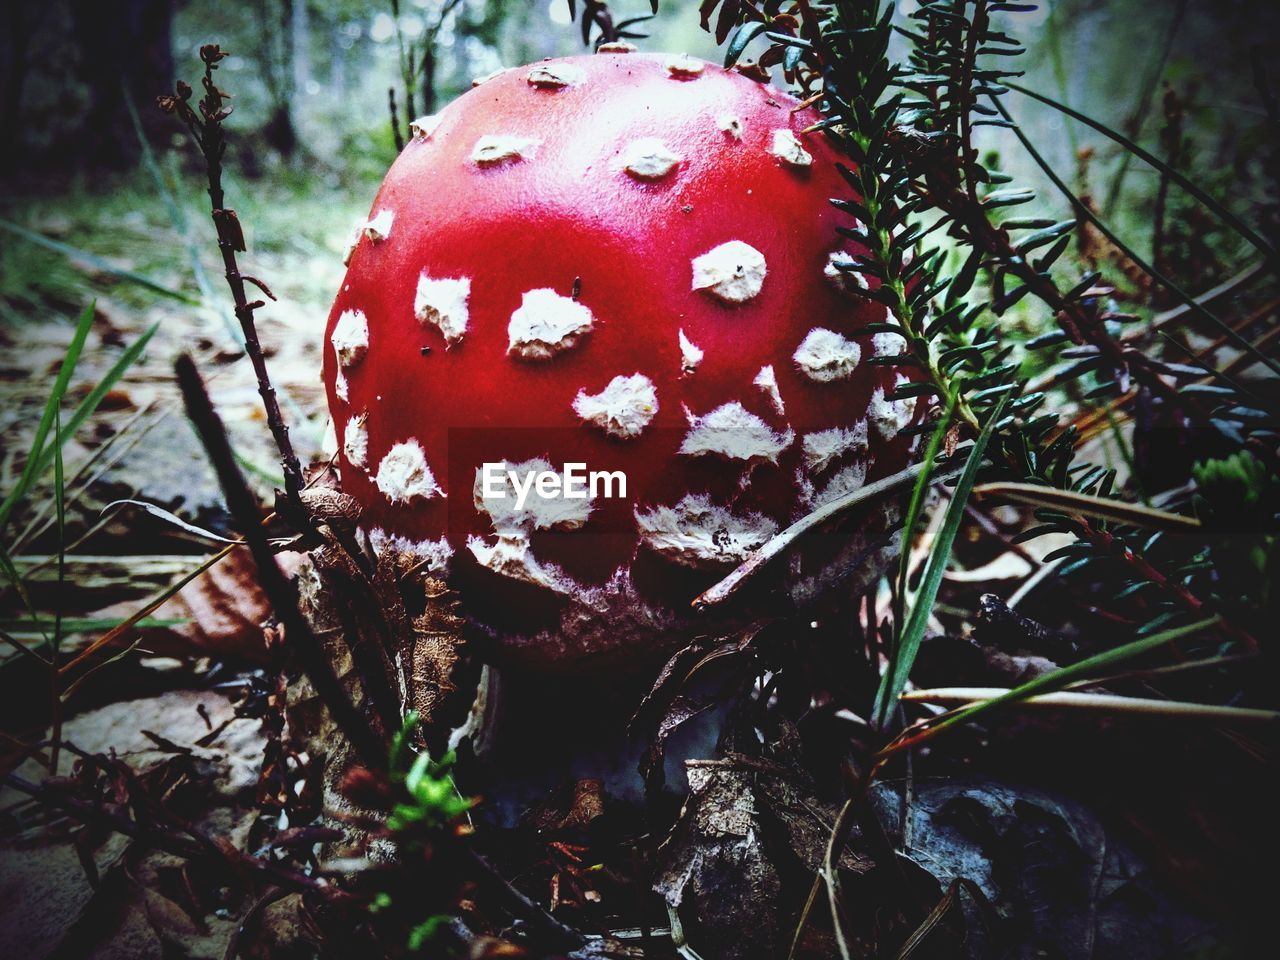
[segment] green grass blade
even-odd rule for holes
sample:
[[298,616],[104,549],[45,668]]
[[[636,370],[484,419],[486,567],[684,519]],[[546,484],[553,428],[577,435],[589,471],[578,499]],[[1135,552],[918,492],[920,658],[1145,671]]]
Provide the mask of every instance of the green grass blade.
[[1055,109],[1083,123],[1112,140],[1160,172],[1210,210],[1220,219],[1235,230],[1268,259],[1274,261],[1277,256],[1275,248],[1223,205],[1174,168],[1124,135],[1060,102],[1012,81],[1007,81],[1003,85]]
[[[1218,617],[1213,617],[1151,635],[1094,655],[1069,666],[1052,671],[1027,682],[998,697],[968,706],[945,716],[928,728],[928,735],[933,736],[945,729],[970,721],[1000,707],[1038,695],[1057,691],[1074,682],[1091,676],[1101,670],[1142,655],[1202,631],[1218,622]],[[894,744],[895,751],[905,744]]]
[[181,589],[230,553],[237,545],[228,545],[210,556],[186,574],[153,595],[140,609],[105,633],[76,655],[61,668],[64,675],[92,657],[100,649],[113,643],[129,629],[136,627],[138,623],[154,612]]
[[922,583],[900,632],[898,642],[887,670],[882,676],[873,711],[874,722],[881,728],[885,726],[907,681],[921,642],[948,563],[953,545],[963,519],[966,505],[982,464],[984,453],[1007,402],[1007,395],[1001,399],[977,438],[955,489],[936,542],[927,561]]
[[[0,640],[14,648],[20,655],[24,655],[34,660],[47,670],[49,663],[31,648],[20,641],[0,626]],[[0,666],[7,662],[9,658],[0,658]]]
[[[1132,261],[1136,266],[1183,302],[1192,312],[1213,324],[1229,341],[1274,372],[1280,375],[1280,363],[1263,352],[1230,325],[1214,314],[1142,258],[1113,231],[1072,191],[1040,153],[1021,128],[1015,124],[1011,129],[1023,147],[1077,213],[1090,223]],[[1222,379],[1238,391],[1255,397],[1258,405],[1267,409],[1273,408],[1222,372],[1199,360],[1195,353],[1180,345],[1208,374]],[[998,97],[988,96],[988,100],[1003,118],[1012,122],[1012,117]]]
[[0,228],[30,242],[68,257],[79,260],[107,274],[143,287],[159,295],[193,306],[202,305],[200,300],[180,291],[163,285],[139,273],[116,266],[104,258],[48,237],[0,217]]
[[2,532],[13,510],[25,494],[38,473],[38,466],[42,459],[45,448],[45,442],[71,378],[90,330],[95,310],[95,303],[91,303],[80,317],[37,428],[29,455],[17,483],[0,505],[0,532]]
[[[138,359],[160,326],[158,322],[150,327],[132,344],[124,351],[103,377],[81,402],[68,420],[63,433],[64,440],[73,436],[78,429],[95,411],[107,394]],[[55,450],[47,449],[41,454],[41,460],[37,467],[37,476],[46,470],[54,455]]]
[[30,621],[39,631],[45,643],[49,641],[48,635],[44,630],[23,580],[5,547],[0,544],[0,570],[9,581],[28,613]]
[[54,594],[55,614],[51,649],[54,667],[62,638],[62,603],[65,585],[65,476],[62,452],[63,435],[61,427],[61,410],[57,409],[54,418],[54,488],[57,546],[57,580]]
[[906,514],[902,533],[898,579],[896,616],[900,623],[902,606],[905,602],[910,554],[909,548],[931,479],[935,462],[950,425],[959,394],[959,384],[952,387],[944,412],[929,440],[922,462],[923,468],[914,485]]
[[[118,618],[84,617],[78,618],[64,617],[62,621],[64,635],[82,633],[99,632],[117,627],[121,622]],[[25,619],[0,619],[0,631],[18,636],[36,632],[36,628],[51,625],[47,620],[32,621]],[[149,617],[134,621],[133,626],[139,629],[176,627],[188,625],[192,622],[189,618],[162,618]]]

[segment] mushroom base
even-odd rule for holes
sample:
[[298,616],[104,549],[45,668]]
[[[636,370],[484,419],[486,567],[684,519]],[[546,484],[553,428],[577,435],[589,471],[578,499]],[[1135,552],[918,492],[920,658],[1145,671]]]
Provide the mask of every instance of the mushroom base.
[[[692,602],[731,570],[699,571],[677,565],[641,547],[629,567],[618,570],[603,586],[585,588],[569,596],[493,572],[479,564],[467,549],[456,552],[448,562],[448,583],[460,600],[460,611],[468,622],[471,655],[511,672],[591,678],[593,683],[609,685],[614,679],[652,678],[663,662],[697,636],[727,635],[757,620],[801,616],[834,593],[856,597],[872,585],[897,557],[900,510],[897,504],[883,502],[835,520],[829,529],[809,534],[793,553],[758,572],[745,590],[724,605],[706,613],[694,613]],[[439,551],[439,544],[425,544],[420,551]]]

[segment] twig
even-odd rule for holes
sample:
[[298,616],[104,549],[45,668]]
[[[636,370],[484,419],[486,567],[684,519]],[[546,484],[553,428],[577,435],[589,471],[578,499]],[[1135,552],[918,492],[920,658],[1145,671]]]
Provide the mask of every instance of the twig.
[[[925,468],[925,464],[917,464],[902,471],[867,485],[822,507],[783,530],[754,551],[747,560],[722,580],[696,598],[692,604],[695,610],[701,611],[725,602],[751,577],[798,539],[811,530],[864,502],[909,486]],[[939,469],[932,479],[937,482],[951,478],[960,472],[960,466]]]
[[388,105],[390,117],[390,123],[396,148],[397,154],[403,151],[405,144],[404,137],[399,125],[399,119],[394,87],[388,87]]
[[286,639],[298,653],[303,669],[340,728],[350,741],[364,764],[373,769],[382,769],[386,763],[386,749],[364,717],[352,703],[337,677],[320,642],[299,610],[294,589],[279,569],[265,532],[261,527],[258,508],[234,458],[225,430],[190,356],[183,353],[176,363],[177,377],[188,413],[214,466],[230,512],[240,528],[257,567],[259,581],[285,633]]
[[480,883],[501,900],[512,913],[524,919],[542,935],[548,946],[558,949],[575,950],[587,943],[585,937],[556,918],[506,880],[483,855],[470,849],[468,855]]
[[62,792],[49,783],[35,784],[16,774],[5,776],[5,782],[14,789],[49,807],[59,810],[81,823],[101,826],[179,857],[194,858],[215,856],[224,863],[263,876],[280,886],[299,891],[318,893],[332,897],[350,897],[344,891],[285,866],[258,858],[202,835],[194,837],[152,826],[144,826],[126,816]]
[[[1019,705],[1092,710],[1113,713],[1150,715],[1218,721],[1229,723],[1242,722],[1273,723],[1280,719],[1278,711],[1105,694],[1059,691],[1026,698]],[[910,691],[901,695],[902,701],[938,704],[969,705],[993,700],[1009,693],[1009,688],[987,687],[945,687]]]
[[235,253],[246,250],[242,230],[235,211],[225,206],[222,182],[222,160],[227,146],[221,124],[232,113],[232,107],[223,103],[229,97],[213,83],[213,72],[226,54],[216,43],[201,46],[200,55],[205,65],[203,84],[205,94],[198,103],[199,115],[190,105],[192,87],[180,81],[176,87],[176,94],[159,97],[157,104],[165,113],[176,113],[185,124],[202,152],[205,162],[212,217],[217,234],[226,279],[235,303],[235,314],[244,335],[246,352],[254,369],[268,424],[280,454],[287,498],[294,511],[293,521],[300,524],[305,514],[299,496],[303,483],[301,465],[295,453],[267,369],[265,359],[256,329],[254,311],[265,304],[262,300],[248,301],[244,282],[253,282],[269,299],[276,299],[261,281],[240,274]]

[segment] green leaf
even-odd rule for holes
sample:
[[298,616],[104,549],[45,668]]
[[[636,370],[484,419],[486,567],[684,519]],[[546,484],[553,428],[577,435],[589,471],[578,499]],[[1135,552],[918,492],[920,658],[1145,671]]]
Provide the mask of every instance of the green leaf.
[[935,462],[950,426],[959,395],[960,389],[958,383],[950,390],[942,417],[938,421],[928,443],[922,460],[923,468],[916,480],[905,516],[901,542],[897,597],[900,605],[906,596],[908,570],[910,557],[910,546],[924,502],[925,493],[930,485]]
[[162,296],[195,306],[200,306],[201,300],[180,291],[162,285],[139,273],[118,267],[102,257],[50,238],[0,217],[0,228],[37,245],[85,263],[104,273],[143,287]]
[[21,500],[40,471],[40,465],[44,459],[46,439],[76,366],[92,324],[96,303],[91,303],[81,315],[41,416],[26,463],[17,483],[0,505],[0,532],[4,528],[13,510]]
[[[1138,639],[1084,659],[1072,665],[1048,672],[995,698],[976,703],[944,715],[931,724],[928,734],[935,735],[943,730],[972,721],[1001,707],[1039,695],[1063,689],[1070,684],[1096,676],[1120,663],[1146,654],[1201,632],[1218,623],[1218,618],[1214,617]],[[913,742],[919,738],[918,734],[904,738],[882,751],[882,756]]]
[[1019,254],[1025,256],[1028,252],[1051,242],[1068,233],[1076,227],[1076,220],[1066,220],[1036,231],[1019,241],[1016,248]]
[[[63,432],[63,442],[73,436],[80,427],[95,411],[107,394],[141,355],[150,340],[159,329],[159,322],[152,325],[132,344],[120,355],[103,377],[84,398],[68,420]],[[47,470],[55,451],[50,448],[44,451],[41,461],[37,466],[37,476]]]
[[882,676],[873,711],[874,722],[881,728],[885,727],[901,693],[906,684],[921,642],[959,530],[963,519],[967,502],[981,468],[985,451],[1004,406],[1003,398],[976,439],[954,491],[940,531],[928,559],[920,588],[911,605],[887,670]]
[[742,24],[727,45],[723,66],[727,69],[733,67],[739,59],[752,39],[768,28],[768,24],[762,21]]

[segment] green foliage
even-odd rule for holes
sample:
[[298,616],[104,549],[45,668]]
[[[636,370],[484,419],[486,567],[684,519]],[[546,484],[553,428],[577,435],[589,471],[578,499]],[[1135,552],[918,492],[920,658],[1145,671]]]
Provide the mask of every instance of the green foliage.
[[[437,884],[440,870],[449,868],[439,860],[455,847],[459,839],[461,819],[475,803],[460,794],[450,774],[455,758],[451,751],[436,762],[427,753],[416,753],[413,744],[420,726],[419,714],[412,712],[407,715],[401,728],[393,737],[389,752],[387,773],[393,796],[386,828],[397,849],[399,859],[412,877],[417,870],[426,870]],[[423,903],[441,905],[407,883],[395,891],[380,890],[373,898],[369,909],[376,915],[397,914],[408,929],[406,948],[410,954],[438,954],[448,947],[440,942],[453,920],[452,914],[436,911],[419,920]]]
[[987,421],[969,453],[965,467],[956,485],[936,543],[931,552],[924,572],[922,585],[905,617],[900,617],[901,628],[886,671],[882,676],[873,711],[873,719],[881,728],[887,725],[900,695],[905,687],[925,632],[965,511],[995,426],[1006,401],[1002,397],[998,402],[995,415]]
[[[658,12],[659,0],[650,0],[651,13],[615,22],[609,9],[608,3],[601,0],[584,0],[580,20],[581,37],[583,44],[595,48],[604,43],[644,39],[649,36],[635,28],[641,24],[654,19]],[[571,20],[579,21],[579,10],[576,0],[567,0]]]
[[407,798],[396,802],[388,821],[388,827],[401,843],[420,843],[429,838],[423,836],[452,824],[473,805],[460,795],[449,773],[456,756],[450,751],[437,762],[425,753],[414,756],[408,745],[420,724],[417,712],[411,712],[393,741],[390,772],[393,784],[402,788]]
[[1259,459],[1247,450],[1240,450],[1224,458],[1202,461],[1193,465],[1192,472],[1198,491],[1218,514],[1229,508],[1243,517],[1257,516],[1256,511],[1265,504],[1269,504],[1273,512],[1280,481]]
[[[832,202],[851,219],[837,230],[859,250],[838,266],[888,310],[885,322],[868,325],[866,333],[894,333],[903,343],[893,362],[911,382],[898,394],[951,399],[963,433],[991,437],[984,477],[1106,498],[1125,498],[1114,469],[1081,459],[1081,422],[1067,423],[1047,403],[1051,391],[1078,396],[1083,411],[1099,410],[1106,422],[1137,401],[1154,404],[1193,425],[1205,444],[1270,450],[1267,460],[1237,460],[1197,469],[1197,482],[1220,490],[1250,484],[1255,491],[1269,490],[1276,472],[1275,443],[1280,424],[1275,406],[1199,358],[1185,364],[1166,360],[1125,328],[1140,317],[1121,311],[1099,272],[1074,266],[1068,254],[1082,218],[1117,248],[1153,288],[1182,303],[1190,316],[1211,322],[1252,360],[1275,369],[1280,365],[1126,245],[1050,167],[1004,106],[1023,44],[995,24],[1035,4],[981,0],[922,0],[899,26],[892,5],[876,0],[836,0],[830,3],[706,0],[701,7],[702,23],[724,43],[729,66],[761,39],[768,45],[758,62],[781,65],[789,81],[817,100],[825,118],[816,125],[850,162],[839,167],[850,192]],[[1250,544],[1248,563],[1194,535],[1173,537],[1101,515],[1042,508],[1023,540],[1048,533],[1068,534],[1073,541],[1050,556],[1061,576],[1083,576],[1111,591],[1108,613],[1144,637],[1222,612],[1213,627],[1220,635],[1253,651],[1259,626],[1258,575],[1275,569],[1271,541]],[[1024,211],[1037,197],[975,148],[975,131],[985,127],[1007,128],[1069,201],[1076,217],[1064,220]],[[883,722],[904,682],[934,597],[924,589],[908,611],[899,597],[895,641],[874,714]],[[1266,256],[1271,244],[1177,170],[1144,151],[1139,155]],[[1001,321],[1018,304],[1046,309],[1054,328],[1023,346]],[[1163,510],[1190,507],[1181,479],[1169,475]],[[937,544],[926,568],[939,574],[951,547]],[[1073,110],[1071,115],[1127,146],[1137,146]],[[1031,389],[1027,369],[1043,368],[1045,389]],[[942,404],[934,402],[934,419],[914,429],[935,432]],[[906,58],[894,58],[895,33],[906,39]],[[1259,508],[1263,524],[1275,523],[1273,502]],[[1252,576],[1223,576],[1227,571],[1248,568]],[[1018,92],[1053,102],[1020,86]]]

